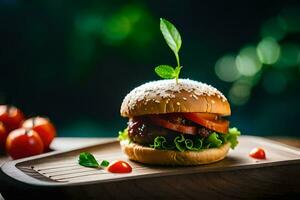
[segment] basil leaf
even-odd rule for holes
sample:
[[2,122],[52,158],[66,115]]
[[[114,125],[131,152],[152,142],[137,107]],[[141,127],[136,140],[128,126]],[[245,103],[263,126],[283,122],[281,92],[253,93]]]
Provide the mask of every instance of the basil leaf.
[[175,54],[176,55],[177,55],[181,46],[182,42],[181,37],[178,31],[174,25],[170,22],[165,19],[161,18],[160,21],[160,29],[168,45]]
[[180,66],[179,51],[181,47],[182,42],[181,37],[178,31],[174,25],[172,23],[165,19],[161,18],[160,21],[160,29],[163,36],[168,45],[174,53],[176,58],[177,63],[177,67],[174,69],[173,67],[166,65],[161,65],[155,68],[155,70],[156,74],[162,78],[169,79],[173,79],[174,77],[176,81],[176,85],[178,83],[179,75],[182,67]]
[[105,167],[109,166],[109,162],[107,160],[103,160],[100,165],[101,167]]
[[99,164],[95,158],[91,153],[87,152],[82,152],[81,154],[80,152],[79,160],[79,164],[86,167],[91,167],[95,168],[99,167]]
[[160,65],[156,67],[155,70],[156,74],[162,78],[169,79],[175,78],[176,77],[176,73],[173,67],[172,67],[168,65]]

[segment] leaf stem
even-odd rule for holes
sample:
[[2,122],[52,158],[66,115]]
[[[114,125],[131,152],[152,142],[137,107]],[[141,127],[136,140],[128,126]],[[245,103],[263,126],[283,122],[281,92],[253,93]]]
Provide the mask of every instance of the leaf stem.
[[180,62],[178,53],[175,53],[175,55],[177,63],[177,67],[180,67]]
[[175,53],[175,55],[177,63],[177,67],[175,68],[179,68],[179,72],[176,73],[176,78],[175,76],[176,84],[178,84],[178,80],[180,71],[180,62],[178,53],[179,52]]

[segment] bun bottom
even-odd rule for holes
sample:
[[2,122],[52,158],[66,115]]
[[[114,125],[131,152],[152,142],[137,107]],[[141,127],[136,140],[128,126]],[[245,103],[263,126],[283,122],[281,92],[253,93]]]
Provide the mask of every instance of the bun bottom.
[[207,164],[219,161],[225,158],[230,148],[230,143],[226,143],[220,147],[216,148],[206,149],[198,152],[194,151],[190,151],[182,152],[170,150],[159,150],[152,148],[139,145],[135,143],[129,143],[120,142],[122,150],[129,158],[131,160],[147,164],[166,165],[178,165],[185,166],[196,165]]

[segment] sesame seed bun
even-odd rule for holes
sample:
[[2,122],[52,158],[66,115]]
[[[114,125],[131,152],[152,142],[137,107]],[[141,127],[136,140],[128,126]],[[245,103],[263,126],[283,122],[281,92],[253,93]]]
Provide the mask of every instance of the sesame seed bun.
[[[215,88],[207,84],[187,79],[179,79],[179,83],[176,84],[175,80],[160,80],[146,83],[134,89],[124,98],[120,112],[123,117],[131,118],[137,116],[152,114],[162,114],[184,112],[194,112],[211,113],[223,116],[227,116],[231,114],[230,106],[229,103],[223,94]],[[140,145],[134,142],[128,143],[120,141],[123,152],[132,160],[148,164],[171,165],[196,165],[212,163],[224,159],[228,152],[230,147],[230,143],[223,144],[222,147],[206,149],[199,151],[188,151],[182,152],[174,150],[160,150]]]
[[187,151],[183,152],[170,150],[159,150],[152,148],[139,145],[135,143],[131,143],[129,144],[125,142],[121,142],[121,146],[123,151],[129,158],[129,159],[143,163],[149,164],[168,165],[179,165],[183,166],[196,165],[207,164],[219,161],[225,158],[230,148],[230,143],[227,143],[218,148],[213,148],[207,149],[200,151]]
[[179,79],[179,83],[177,85],[174,80],[159,80],[146,83],[134,89],[124,98],[120,112],[123,117],[130,117],[151,114],[162,114],[180,112],[200,112],[217,114],[223,116],[227,116],[231,114],[230,106],[227,100],[223,94],[215,88],[207,84],[187,79]]

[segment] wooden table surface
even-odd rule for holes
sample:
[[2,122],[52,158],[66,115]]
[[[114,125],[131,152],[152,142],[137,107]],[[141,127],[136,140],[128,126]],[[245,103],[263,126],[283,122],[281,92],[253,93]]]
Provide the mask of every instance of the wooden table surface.
[[[91,145],[108,140],[113,139],[111,138],[81,138],[63,137],[57,137],[59,138],[55,138],[55,139],[51,145],[52,150],[65,150],[77,148],[84,146]],[[268,139],[274,140],[288,145],[300,148],[300,138],[282,137],[268,137]],[[5,162],[11,160],[7,155],[0,155],[0,165],[1,165]],[[0,193],[0,200],[3,199]]]

